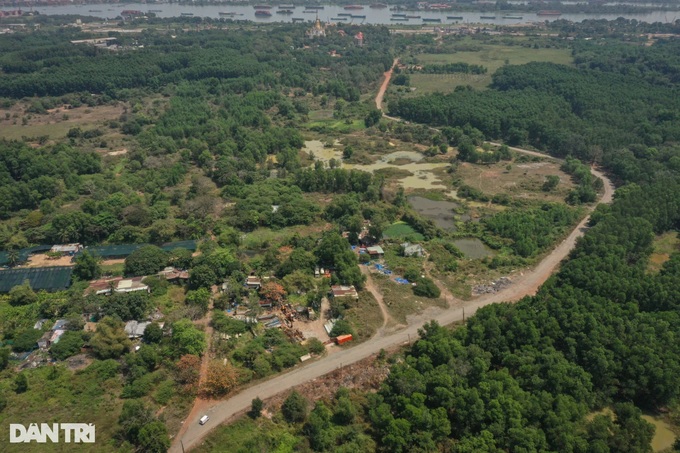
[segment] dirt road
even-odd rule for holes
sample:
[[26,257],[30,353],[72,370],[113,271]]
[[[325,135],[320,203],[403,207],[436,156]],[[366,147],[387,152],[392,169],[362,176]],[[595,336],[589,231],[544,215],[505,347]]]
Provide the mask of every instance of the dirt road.
[[[585,217],[565,240],[561,243],[532,270],[527,272],[506,289],[493,294],[487,294],[468,302],[453,298],[449,301],[450,307],[445,309],[432,306],[419,315],[408,317],[408,326],[402,330],[390,333],[381,328],[374,338],[357,346],[342,350],[329,356],[303,366],[298,367],[287,373],[279,375],[263,383],[250,387],[226,400],[213,402],[203,414],[193,411],[186,421],[182,431],[174,440],[170,452],[180,453],[183,447],[187,450],[200,444],[201,440],[213,429],[223,423],[234,419],[249,409],[252,399],[257,398],[266,399],[295,386],[319,377],[343,366],[363,359],[384,349],[414,341],[418,336],[418,329],[431,320],[435,320],[443,326],[464,320],[464,316],[472,316],[478,309],[493,303],[518,300],[525,296],[535,294],[539,287],[555,270],[561,261],[566,258],[575,245],[578,238],[584,234],[589,217]],[[592,169],[593,174],[604,181],[604,192],[600,202],[609,203],[613,198],[614,188],[610,180],[598,170]],[[210,415],[210,421],[204,426],[198,425],[198,419],[205,414]],[[535,153],[531,151],[515,149],[520,152]]]
[[[206,379],[210,360],[212,359],[211,346],[213,335],[213,328],[210,323],[214,306],[214,298],[218,296],[219,291],[217,286],[215,285],[211,288],[212,292],[212,296],[209,303],[209,307],[205,315],[200,319],[194,322],[195,325],[204,327],[207,340],[206,349],[201,361],[198,387],[201,388]],[[199,394],[195,399],[191,410],[186,420],[190,420],[196,418],[200,418],[211,404],[217,402],[213,400],[204,398],[200,394],[199,389]],[[177,436],[181,438],[189,427],[185,420]]]
[[384,330],[388,325],[396,327],[403,326],[398,324],[391,316],[384,303],[382,294],[373,280],[369,267],[365,265],[360,265],[361,272],[366,276],[366,282],[365,286],[367,291],[371,293],[377,302],[381,311],[383,318],[383,323],[380,330]]
[[394,67],[398,64],[398,58],[395,58],[392,66],[388,71],[384,73],[384,79],[381,86],[375,99],[376,107],[378,110],[382,110],[382,103],[385,92],[390,82]]

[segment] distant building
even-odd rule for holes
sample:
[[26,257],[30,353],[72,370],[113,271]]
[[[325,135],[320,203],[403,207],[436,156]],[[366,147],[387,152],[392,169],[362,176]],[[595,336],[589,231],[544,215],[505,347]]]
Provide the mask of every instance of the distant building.
[[66,329],[67,325],[68,325],[68,321],[64,319],[60,319],[56,321],[51,330],[54,331],[58,330],[62,330]]
[[158,278],[164,278],[170,282],[180,282],[183,280],[189,280],[189,272],[185,271],[179,270],[173,267],[167,267],[158,273]]
[[247,277],[245,282],[245,286],[250,289],[259,289],[262,285],[261,279],[259,277],[250,275],[252,276]]
[[109,295],[113,292],[120,293],[127,293],[139,291],[151,292],[148,286],[141,281],[146,277],[136,277],[128,279],[119,278],[97,280],[91,282],[87,290],[87,292],[99,295]]
[[418,257],[422,257],[425,255],[425,251],[421,245],[417,244],[411,244],[407,242],[400,245],[402,246],[404,256],[409,257],[414,256]]
[[51,253],[62,253],[68,255],[73,256],[82,250],[83,250],[83,246],[78,243],[73,243],[71,244],[53,245],[50,250]]
[[317,17],[313,26],[306,32],[306,36],[311,39],[325,37],[326,33],[325,28],[318,17]]
[[359,47],[363,47],[364,40],[364,36],[362,32],[360,30],[354,37],[355,42]]
[[146,328],[151,322],[147,321],[141,322],[132,320],[126,323],[125,327],[124,329],[129,338],[134,339],[142,337]]
[[371,246],[373,247],[368,247],[367,246],[366,251],[369,255],[371,259],[379,259],[384,257],[384,250],[379,246]]
[[344,285],[335,285],[331,286],[331,290],[330,295],[335,298],[342,298],[347,297],[351,298],[358,299],[358,293],[353,285],[346,286]]

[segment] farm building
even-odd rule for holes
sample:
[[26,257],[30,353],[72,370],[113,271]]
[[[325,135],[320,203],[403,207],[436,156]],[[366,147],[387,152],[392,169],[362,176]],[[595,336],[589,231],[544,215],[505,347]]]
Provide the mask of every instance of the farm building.
[[71,276],[73,268],[69,266],[54,266],[52,267],[0,270],[0,293],[7,293],[14,287],[23,284],[24,281],[28,281],[31,287],[35,291],[45,290],[51,292],[65,290],[71,285]]
[[146,328],[152,322],[146,321],[141,322],[133,320],[127,322],[124,329],[129,338],[134,339],[142,337]]
[[425,255],[425,251],[420,244],[411,244],[407,242],[400,245],[402,246],[404,256],[409,257],[414,256],[418,257],[422,257]]
[[113,292],[120,293],[126,293],[140,291],[144,291],[149,292],[149,287],[141,281],[146,277],[136,277],[128,279],[124,279],[121,277],[116,277],[118,278],[96,280],[91,282],[86,292],[101,295],[109,295]]
[[[150,244],[123,244],[121,245],[112,245],[88,247],[84,249],[104,259],[118,259],[125,258],[138,249]],[[180,248],[186,249],[191,251],[195,251],[197,247],[196,241],[191,240],[189,241],[182,241],[162,244],[159,247],[167,252]]]
[[83,249],[82,245],[78,243],[73,243],[71,244],[53,245],[50,250],[50,252],[55,253],[60,253],[72,256],[79,252]]
[[[27,261],[29,255],[37,253],[41,253],[49,251],[52,247],[48,245],[40,245],[19,250],[17,254],[17,258],[16,263],[12,263],[13,265],[23,263]],[[9,252],[3,250],[0,254],[0,266],[10,265],[10,259]]]
[[258,277],[252,275],[247,277],[245,282],[245,286],[250,289],[259,289],[262,285],[261,279]]
[[189,272],[185,271],[179,270],[173,267],[167,267],[157,274],[159,278],[163,278],[170,282],[178,282],[185,281],[189,279]]
[[348,286],[340,285],[331,286],[331,290],[330,295],[335,298],[339,298],[348,297],[358,299],[358,293],[353,285]]
[[384,250],[379,246],[371,246],[373,247],[368,247],[367,246],[366,251],[369,255],[371,259],[379,259],[384,257]]

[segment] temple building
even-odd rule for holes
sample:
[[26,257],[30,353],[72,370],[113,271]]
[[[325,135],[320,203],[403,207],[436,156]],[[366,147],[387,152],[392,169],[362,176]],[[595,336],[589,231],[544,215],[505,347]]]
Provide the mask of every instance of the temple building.
[[313,26],[313,27],[306,32],[306,36],[309,38],[325,37],[326,35],[325,27],[324,26],[321,22],[319,18],[317,17]]

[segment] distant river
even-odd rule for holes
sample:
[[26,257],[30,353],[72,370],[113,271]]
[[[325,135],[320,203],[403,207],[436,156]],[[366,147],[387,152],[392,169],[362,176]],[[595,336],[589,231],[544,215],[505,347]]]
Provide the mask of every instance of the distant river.
[[[388,9],[372,9],[366,5],[363,10],[345,10],[342,6],[326,5],[324,9],[318,11],[319,18],[324,21],[358,24],[411,25],[440,25],[439,23],[423,22],[422,18],[441,19],[441,24],[468,23],[505,25],[532,22],[552,21],[562,19],[578,22],[588,19],[599,19],[614,20],[620,17],[646,22],[671,22],[680,17],[680,13],[658,11],[642,14],[564,14],[560,16],[539,16],[535,13],[509,12],[495,14],[491,12],[425,11],[402,11],[397,13],[421,18],[412,18],[407,21],[391,21],[395,12]],[[99,4],[46,6],[33,8],[42,14],[55,15],[74,14],[114,19],[124,10],[136,10],[155,13],[157,17],[165,18],[178,17],[183,14],[193,14],[193,17],[228,18],[218,13],[237,13],[233,20],[250,20],[256,22],[292,22],[294,17],[312,21],[316,18],[316,13],[304,13],[304,7],[297,6],[290,15],[276,14],[278,10],[275,6],[270,10],[272,17],[256,17],[253,6],[220,5],[198,6],[174,4],[146,4],[134,3],[125,5]],[[365,18],[352,18],[344,14],[365,16]],[[461,19],[447,19],[447,16],[463,17]],[[340,17],[347,17],[344,21],[333,20]],[[517,18],[503,18],[504,15]]]

